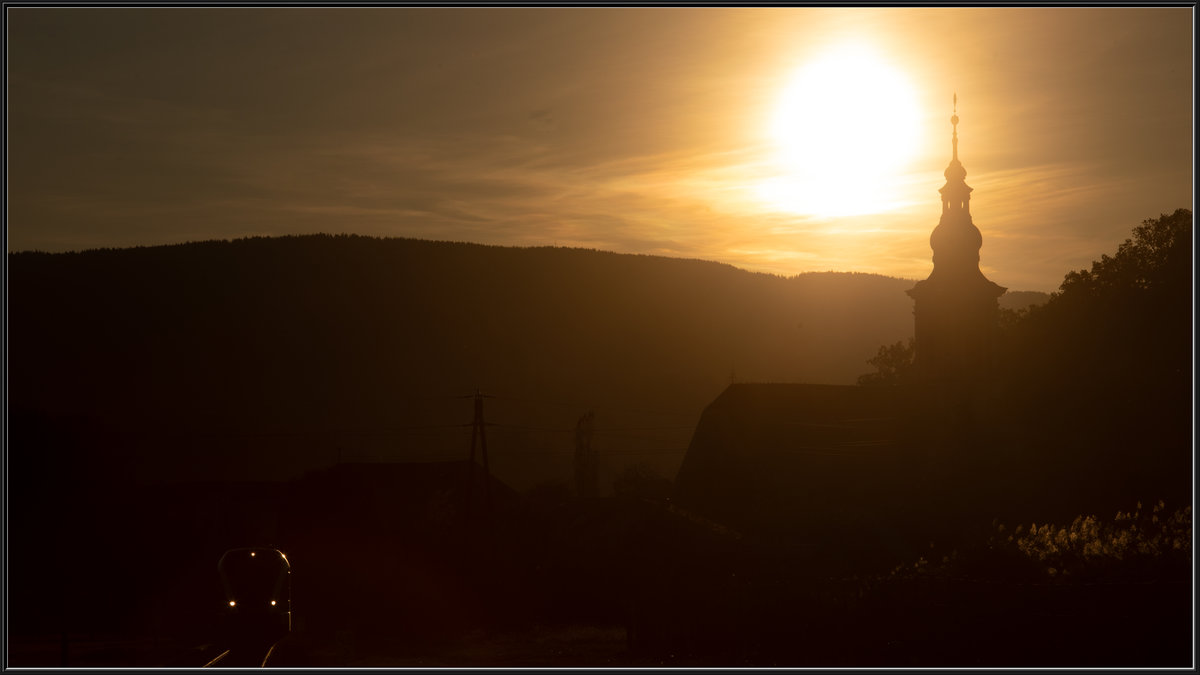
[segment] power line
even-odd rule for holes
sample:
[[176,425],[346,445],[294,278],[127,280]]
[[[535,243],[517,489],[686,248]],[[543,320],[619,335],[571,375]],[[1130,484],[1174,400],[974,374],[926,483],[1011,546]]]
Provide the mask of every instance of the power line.
[[631,449],[611,451],[602,451],[597,454],[601,457],[620,455],[651,455],[655,454],[672,455],[686,454],[689,448],[671,448],[669,449],[649,449],[643,450]]
[[[501,455],[554,455],[566,459],[573,458],[573,450],[550,449],[492,448]],[[601,457],[621,455],[671,454],[683,454],[687,452],[687,448],[662,448],[658,449],[646,449],[642,450],[630,449],[607,451],[601,450],[595,451],[596,456]]]
[[575,429],[542,427],[538,427],[526,425],[520,425],[504,423],[488,423],[488,426],[494,427],[535,431],[539,431],[551,433],[573,433]]
[[440,424],[438,425],[416,425],[378,429],[327,429],[283,431],[254,431],[232,430],[199,431],[189,430],[174,431],[170,430],[156,431],[145,430],[134,432],[140,435],[159,436],[214,437],[224,438],[233,437],[287,437],[340,435],[383,436],[402,434],[414,431],[423,431],[443,429],[463,429],[470,428],[472,424]]
[[388,397],[391,400],[435,400],[439,401],[465,398],[469,398],[472,396],[462,396],[449,394],[427,395],[395,395],[389,394]]
[[[694,426],[677,426],[675,427],[611,427],[595,431],[595,435],[601,435],[649,440],[658,440],[652,437],[631,435],[624,435],[613,432],[632,431],[692,431]],[[540,427],[536,426],[512,424],[506,423],[488,423],[488,426],[504,428],[519,429],[552,433],[574,433],[576,429],[566,428]]]
[[[551,456],[565,460],[573,459],[573,451],[556,449],[516,448],[490,448],[493,454],[497,453],[502,457],[527,456]],[[401,452],[404,461],[471,461],[461,451],[451,450],[436,451],[432,452],[427,450],[412,452]],[[687,453],[688,448],[657,448],[653,449],[629,449],[606,451],[596,451],[595,456],[600,459],[608,457],[631,456],[670,455],[679,456]]]
[[572,409],[577,411],[581,409],[604,410],[622,412],[677,417],[691,417],[696,414],[692,412],[657,410],[642,408],[634,408],[606,405],[594,405],[593,403],[557,396],[562,400],[556,401],[539,400],[523,396],[515,396],[507,394],[494,396],[498,399],[537,405],[561,407]]
[[687,426],[651,427],[610,427],[605,431],[657,431],[680,430],[694,430],[696,425],[685,425]]
[[636,440],[653,441],[660,441],[664,438],[631,434],[612,433],[600,431],[596,431],[596,435],[612,438],[616,438]]
[[400,427],[392,427],[375,430],[332,430],[327,433],[352,434],[383,434],[403,432],[417,430],[427,430],[457,428],[462,429],[469,428],[473,425],[468,423],[466,424],[443,424],[415,425]]

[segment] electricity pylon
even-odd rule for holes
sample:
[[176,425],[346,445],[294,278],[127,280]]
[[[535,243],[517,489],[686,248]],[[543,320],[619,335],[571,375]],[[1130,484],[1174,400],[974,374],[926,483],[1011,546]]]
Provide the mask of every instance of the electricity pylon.
[[489,513],[491,509],[490,486],[490,473],[488,460],[486,436],[486,424],[484,420],[483,403],[484,398],[490,398],[477,390],[473,397],[474,401],[474,414],[473,419],[470,458],[468,464],[468,478],[466,498],[466,512],[468,520],[470,519],[474,494],[474,473],[476,450],[476,441],[479,440],[481,450],[484,474],[485,508]]

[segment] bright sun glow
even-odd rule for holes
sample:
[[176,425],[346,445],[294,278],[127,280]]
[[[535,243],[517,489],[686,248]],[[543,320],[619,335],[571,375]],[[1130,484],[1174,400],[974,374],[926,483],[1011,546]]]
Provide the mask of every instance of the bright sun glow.
[[759,186],[759,195],[777,208],[806,215],[839,216],[882,212],[897,206],[898,181],[921,146],[919,115],[916,94],[904,74],[871,50],[857,45],[831,51],[800,69],[784,91],[768,128],[777,153],[779,175]]

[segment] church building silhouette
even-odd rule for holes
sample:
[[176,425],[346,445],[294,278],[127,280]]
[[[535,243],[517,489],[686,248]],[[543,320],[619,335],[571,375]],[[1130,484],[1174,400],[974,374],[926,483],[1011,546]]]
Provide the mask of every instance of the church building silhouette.
[[934,270],[907,293],[914,299],[915,380],[896,385],[731,384],[703,413],[675,481],[674,505],[739,531],[781,537],[811,548],[815,563],[820,558],[839,568],[849,560],[871,560],[872,554],[917,555],[931,533],[919,527],[934,511],[953,507],[944,487],[968,485],[960,471],[962,458],[977,453],[985,434],[980,414],[995,348],[999,297],[1007,290],[986,278],[979,268],[982,235],[971,218],[966,171],[958,157],[957,96],[952,123],[952,156],[941,193],[942,215],[930,238]]

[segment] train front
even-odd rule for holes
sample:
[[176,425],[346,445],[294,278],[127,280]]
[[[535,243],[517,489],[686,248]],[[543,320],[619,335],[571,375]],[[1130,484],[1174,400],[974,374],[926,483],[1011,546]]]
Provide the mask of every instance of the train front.
[[242,548],[227,551],[219,560],[218,569],[226,600],[225,629],[231,639],[238,641],[273,641],[284,637],[291,629],[290,565],[283,552],[270,548]]

